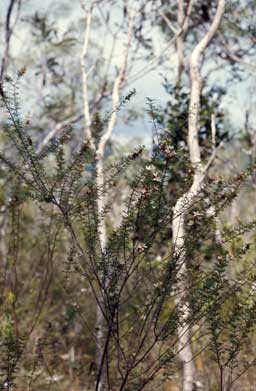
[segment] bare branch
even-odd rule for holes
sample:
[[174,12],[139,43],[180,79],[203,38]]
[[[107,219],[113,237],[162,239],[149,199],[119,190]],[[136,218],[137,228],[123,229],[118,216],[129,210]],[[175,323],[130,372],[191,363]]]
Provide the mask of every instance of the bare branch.
[[42,140],[38,145],[37,148],[37,154],[40,154],[45,147],[46,147],[50,140],[52,140],[56,135],[69,126],[70,126],[80,120],[83,116],[74,116],[64,121],[57,124],[56,125]]
[[95,146],[91,131],[91,121],[89,105],[88,86],[88,76],[90,72],[86,70],[85,60],[87,56],[88,50],[89,42],[91,27],[92,16],[93,6],[92,6],[86,11],[85,7],[82,2],[82,6],[86,13],[86,26],[84,36],[84,40],[83,47],[80,58],[80,63],[82,75],[83,100],[84,102],[84,115],[85,123],[84,134],[85,138],[89,139],[93,148],[95,149]]
[[[189,3],[183,25],[178,30],[177,29],[175,34],[157,56],[147,63],[147,65],[138,71],[137,70],[136,74],[130,75],[129,80],[133,82],[143,76],[147,73],[155,69],[155,66],[161,62],[162,60],[163,55],[176,43],[179,36],[185,33],[188,29],[189,20],[195,0],[191,0]],[[164,15],[162,11],[160,11],[160,14],[163,18],[163,14]]]
[[[21,4],[21,0],[10,0],[9,6],[8,6],[5,24],[5,43],[4,54],[2,60],[0,74],[0,82],[2,82],[9,60],[10,44],[11,38],[18,20],[20,11]],[[14,11],[15,5],[16,3],[17,5],[17,11],[15,19],[12,25],[11,24],[11,19]]]
[[[180,33],[177,38],[176,45],[177,45],[178,63],[178,65],[177,84],[179,84],[184,66],[184,50],[183,33]],[[184,2],[183,0],[179,0],[178,3],[178,16],[177,14],[178,24],[181,31],[183,28],[185,15],[184,12]]]
[[177,33],[177,29],[173,26],[170,20],[166,15],[164,12],[160,11],[159,15],[161,16],[166,23],[170,30],[175,34]]
[[233,62],[239,63],[240,64],[254,71],[256,71],[256,65],[255,63],[251,63],[247,61],[243,60],[243,59],[234,53],[231,52],[225,39],[223,35],[221,33],[220,35],[222,45],[226,53],[226,57]]

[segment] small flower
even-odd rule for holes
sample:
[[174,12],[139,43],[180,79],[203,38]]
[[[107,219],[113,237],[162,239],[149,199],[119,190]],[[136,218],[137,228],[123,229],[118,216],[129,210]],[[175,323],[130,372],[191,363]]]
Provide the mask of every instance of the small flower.
[[141,254],[142,253],[147,249],[147,245],[145,244],[139,244],[137,248],[138,253]]
[[157,182],[161,182],[161,178],[157,175],[159,174],[155,172],[153,174],[153,181]]

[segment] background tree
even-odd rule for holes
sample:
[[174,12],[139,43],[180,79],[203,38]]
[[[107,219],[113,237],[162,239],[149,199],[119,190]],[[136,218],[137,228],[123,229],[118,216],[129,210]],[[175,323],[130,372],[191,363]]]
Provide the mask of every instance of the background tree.
[[[234,9],[227,7],[220,26],[204,53],[202,67],[196,67],[204,78],[198,109],[201,118],[194,124],[201,161],[197,168],[191,159],[191,143],[186,140],[194,111],[187,112],[191,101],[188,71],[193,50],[209,30],[217,10],[215,1],[207,9],[204,2],[137,2],[135,9],[127,2],[101,2],[78,5],[73,21],[80,19],[80,24],[72,25],[72,15],[64,19],[57,9],[51,14],[39,12],[23,14],[16,26],[18,36],[33,33],[29,40],[32,49],[27,72],[21,67],[27,60],[18,56],[17,35],[13,34],[9,50],[12,54],[1,90],[3,108],[1,168],[2,184],[2,206],[5,210],[5,236],[1,243],[5,256],[1,285],[2,289],[1,348],[2,388],[71,389],[171,389],[196,386],[211,389],[241,389],[253,383],[254,352],[252,348],[254,337],[254,281],[255,221],[245,214],[242,202],[253,205],[253,120],[251,114],[243,119],[244,133],[236,135],[227,114],[226,105],[232,83],[242,76],[241,85],[246,82],[246,73],[227,55],[233,42],[232,53],[238,55],[239,45],[245,44],[245,35]],[[139,105],[131,88],[136,87],[140,77],[165,70],[165,86],[169,95],[166,109],[160,110],[152,100],[148,100],[148,112],[151,118],[155,143],[152,151],[140,148],[127,152],[117,160],[116,145],[109,139],[116,127],[121,135],[121,119],[138,117],[131,104]],[[186,205],[175,215],[178,200],[189,194],[203,163],[207,169],[191,205]],[[247,68],[249,56],[253,58],[251,24],[248,18],[246,38],[247,53],[240,53]],[[193,360],[182,368],[196,369],[194,378],[185,378],[180,371],[180,361],[187,362],[187,351]],[[177,252],[175,224],[179,219],[183,224],[186,233],[180,238],[184,243]],[[238,161],[236,152],[242,144],[244,148]],[[115,198],[123,199],[116,209]],[[212,53],[219,53],[215,64]],[[250,10],[241,6],[245,15]],[[15,67],[20,69],[16,80]],[[155,36],[161,49],[154,44]],[[231,72],[226,76],[224,66]],[[224,148],[217,147],[223,140]]]

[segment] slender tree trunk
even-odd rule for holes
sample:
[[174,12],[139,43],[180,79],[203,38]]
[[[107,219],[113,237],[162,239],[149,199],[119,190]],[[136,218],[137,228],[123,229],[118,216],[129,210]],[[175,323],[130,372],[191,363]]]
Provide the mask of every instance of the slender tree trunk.
[[204,179],[209,167],[209,163],[204,167],[202,166],[199,142],[199,129],[200,97],[202,85],[200,62],[202,55],[217,31],[223,15],[225,6],[225,0],[219,0],[216,14],[209,29],[201,41],[197,44],[192,53],[190,59],[190,100],[188,124],[188,144],[190,161],[194,169],[194,176],[192,185],[188,192],[179,198],[174,208],[174,214],[172,226],[173,230],[174,250],[174,259],[177,259],[177,296],[176,303],[180,312],[180,326],[178,330],[179,340],[179,357],[182,363],[183,377],[182,391],[193,391],[195,383],[195,368],[193,360],[190,331],[187,321],[189,314],[189,304],[187,299],[188,279],[188,274],[186,262],[187,255],[185,245],[185,237],[186,233],[185,218],[189,210],[193,205],[194,200],[201,190],[204,184]]
[[[5,34],[3,56],[1,61],[0,70],[0,87],[3,82],[4,78],[8,65],[10,57],[10,50],[11,38],[13,33],[20,14],[21,0],[10,0],[8,5],[7,10],[4,27],[5,29]],[[7,259],[6,236],[6,222],[8,211],[8,207],[7,209],[6,205],[1,208],[0,213],[0,259],[2,267],[4,271],[7,264]],[[15,8],[16,3],[17,5],[17,11],[14,19],[11,25],[11,19],[13,19],[13,15]]]
[[[111,137],[116,123],[117,112],[120,101],[120,92],[126,75],[128,56],[132,37],[133,23],[133,15],[128,11],[129,24],[126,45],[118,74],[114,82],[112,93],[112,114],[110,118],[106,132],[100,138],[98,145],[95,144],[91,130],[91,120],[89,104],[88,89],[88,76],[93,68],[92,66],[87,72],[85,61],[87,55],[88,49],[93,7],[87,10],[82,0],[82,5],[86,13],[86,26],[84,38],[84,42],[80,60],[82,75],[82,80],[84,104],[85,129],[84,134],[86,139],[89,139],[91,146],[94,150],[96,155],[96,182],[98,191],[97,202],[97,207],[99,223],[99,239],[103,260],[104,259],[107,243],[106,216],[104,212],[106,204],[106,198],[104,186],[104,157],[106,145]],[[106,384],[105,368],[106,364],[104,355],[105,335],[105,327],[104,300],[102,297],[97,305],[96,316],[96,364],[99,371],[97,385],[96,387],[97,391],[101,391],[106,389]],[[101,283],[105,284],[104,289],[107,289],[108,282],[104,276],[100,276]]]

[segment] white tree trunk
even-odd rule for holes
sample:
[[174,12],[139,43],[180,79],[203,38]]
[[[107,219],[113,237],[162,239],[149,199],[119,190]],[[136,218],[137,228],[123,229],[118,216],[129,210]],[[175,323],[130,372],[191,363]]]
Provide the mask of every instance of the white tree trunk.
[[181,315],[181,322],[178,330],[179,340],[179,357],[181,361],[183,369],[183,391],[193,391],[195,383],[195,367],[193,361],[193,354],[192,350],[190,332],[187,320],[189,313],[189,305],[187,299],[188,279],[186,261],[187,256],[185,246],[185,237],[186,233],[185,218],[189,210],[193,205],[194,200],[201,190],[203,186],[206,173],[209,167],[209,163],[204,167],[202,167],[199,140],[199,125],[200,103],[200,98],[202,83],[200,71],[201,67],[200,63],[202,55],[217,31],[223,15],[225,6],[225,0],[219,0],[217,10],[211,26],[201,41],[197,44],[192,53],[190,59],[190,97],[188,135],[188,143],[190,160],[194,168],[194,174],[193,183],[189,191],[179,198],[174,208],[174,215],[172,225],[173,230],[174,252],[174,259],[177,259],[177,295],[176,304],[179,308]]

